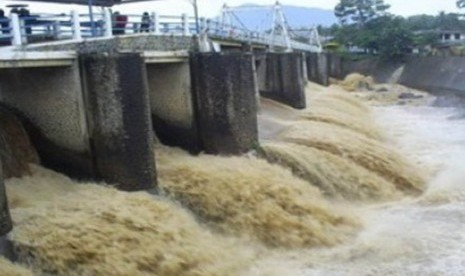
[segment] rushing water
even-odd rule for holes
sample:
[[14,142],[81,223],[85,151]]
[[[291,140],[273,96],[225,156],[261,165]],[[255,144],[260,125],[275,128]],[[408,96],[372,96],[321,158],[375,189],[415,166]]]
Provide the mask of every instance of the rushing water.
[[[156,151],[162,197],[155,197],[142,193],[126,193],[89,183],[81,185],[63,176],[34,166],[32,176],[7,180],[7,186],[15,227],[12,237],[20,253],[20,262],[37,273],[76,275],[88,274],[149,275],[445,275],[465,275],[465,177],[465,120],[458,109],[430,107],[424,104],[398,105],[390,93],[388,105],[370,107],[335,87],[329,89],[313,86],[309,101],[311,108],[298,112],[269,100],[262,100],[260,119],[262,151],[242,157],[192,156],[181,150],[158,146]],[[0,259],[0,274],[16,270]],[[17,275],[28,275],[26,271],[18,267]]]
[[459,109],[424,106],[394,106],[374,107],[376,121],[386,130],[388,140],[399,148],[404,155],[415,161],[430,173],[432,177],[424,194],[416,198],[407,198],[389,203],[355,207],[355,211],[363,219],[364,228],[356,239],[347,244],[331,248],[295,252],[286,258],[276,256],[264,262],[258,271],[274,264],[290,275],[465,275],[465,122]]

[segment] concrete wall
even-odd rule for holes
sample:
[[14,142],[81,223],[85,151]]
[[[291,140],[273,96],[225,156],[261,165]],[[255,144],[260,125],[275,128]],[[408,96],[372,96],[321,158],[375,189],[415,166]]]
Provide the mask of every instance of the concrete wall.
[[156,183],[155,160],[153,145],[152,125],[149,98],[147,76],[145,63],[141,55],[136,53],[112,54],[99,53],[80,56],[86,95],[89,125],[89,129],[92,139],[92,153],[95,164],[96,176],[111,184],[115,184],[118,188],[129,191],[149,189],[155,188]]
[[403,62],[399,62],[383,61],[375,58],[356,61],[351,61],[347,59],[343,59],[343,70],[342,79],[346,76],[351,73],[355,73],[356,72],[364,75],[368,75],[373,77],[376,82],[381,83],[387,83],[391,81],[394,73],[401,67],[403,66]]
[[257,72],[259,89],[262,96],[273,99],[298,109],[302,109],[306,107],[305,90],[305,86],[307,81],[307,77],[305,74],[307,70],[305,63],[305,55],[301,53],[268,53],[264,56],[260,57],[260,60]]
[[[420,57],[412,56],[407,59],[405,63],[397,62],[388,62],[377,59],[370,59],[359,61],[350,61],[344,60],[344,71],[345,75],[353,72],[357,72],[366,75],[374,76],[375,81],[382,83],[396,81],[399,83],[412,88],[424,90],[442,95],[447,94],[465,95],[465,57]],[[396,76],[398,73],[400,77]]]
[[5,188],[2,176],[0,174],[0,257],[4,257],[8,259],[13,260],[15,256],[14,257],[14,252],[12,244],[7,238],[6,234],[10,232],[13,226],[10,214],[8,207]]
[[239,154],[253,149],[258,143],[257,109],[256,94],[257,90],[254,66],[254,59],[251,54],[237,53],[220,54],[216,53],[196,53],[191,55],[191,71],[193,75],[193,89],[195,97],[195,105],[200,142],[202,149],[209,153],[222,154]]
[[[5,188],[3,178],[3,176],[0,170],[0,237],[8,233],[12,228],[12,223],[8,207]],[[1,254],[1,250],[0,248],[0,252]],[[1,249],[1,244],[0,247]]]
[[0,103],[17,113],[22,120],[39,154],[44,165],[78,178],[102,179],[125,190],[137,190],[153,188],[156,184],[154,152],[152,147],[153,137],[146,67],[144,60],[140,54],[122,54],[101,53],[81,55],[81,59],[73,62],[71,66],[31,68],[0,69]]
[[144,35],[139,34],[134,36],[126,36],[109,38],[99,38],[86,40],[78,43],[74,42],[63,42],[47,43],[47,45],[30,45],[23,49],[27,51],[76,51],[82,53],[105,52],[130,51],[132,52],[153,51],[164,51],[187,50],[196,50],[197,48],[196,37],[172,36],[158,36],[150,34]]
[[325,86],[329,85],[329,73],[328,56],[324,53],[308,53],[306,57],[307,68],[308,80]]
[[50,140],[58,145],[80,152],[83,152],[89,149],[88,141],[87,126],[85,118],[85,112],[78,66],[76,62],[72,67],[1,69],[0,72],[0,101],[5,104],[20,111],[30,119],[32,123],[39,127]]
[[44,164],[64,171],[71,174],[91,176],[85,172],[91,171],[92,163],[89,157],[90,151],[88,128],[78,64],[77,61],[70,67],[26,68],[0,69],[0,100],[2,104],[15,110],[21,118],[25,120],[25,125],[35,146],[38,150]]
[[465,96],[465,57],[418,57],[416,58],[410,58],[405,65],[403,72],[399,80],[399,83],[413,88],[420,89],[436,93],[437,94],[448,94],[452,93],[461,96]]
[[195,152],[199,150],[199,146],[193,102],[191,82],[191,76],[189,62],[183,63],[174,63],[152,64],[147,64],[147,71],[150,103],[154,128],[159,139],[165,144],[173,146],[178,146]]
[[338,79],[342,79],[344,77],[343,66],[343,57],[339,55],[329,53],[331,54],[327,54],[328,62],[328,71],[329,77]]

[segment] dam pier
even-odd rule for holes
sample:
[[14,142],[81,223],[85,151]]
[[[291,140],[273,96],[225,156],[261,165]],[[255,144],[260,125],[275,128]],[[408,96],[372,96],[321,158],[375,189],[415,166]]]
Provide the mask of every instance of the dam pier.
[[319,48],[304,48],[316,50],[315,54],[299,48],[290,53],[286,48],[276,47],[272,52],[264,51],[267,47],[259,43],[248,43],[231,39],[226,42],[210,38],[208,44],[216,43],[223,51],[201,51],[203,41],[196,35],[164,36],[149,34],[65,41],[6,47],[0,50],[0,103],[21,119],[44,165],[81,179],[94,179],[112,183],[121,189],[131,191],[155,188],[157,182],[153,143],[155,135],[165,144],[186,149],[193,153],[203,152],[227,155],[244,153],[258,146],[257,112],[259,108],[257,98],[261,95],[284,103],[298,109],[306,108],[305,87],[308,79],[325,85],[329,76],[326,54],[319,53]]
[[[253,34],[244,32],[231,36],[230,27],[202,19],[201,33],[191,30],[193,21],[184,14],[178,18],[181,28],[164,33],[160,30],[163,16],[152,14],[154,24],[148,33],[135,33],[115,36],[114,23],[109,11],[105,9],[104,28],[98,33],[93,28],[91,37],[87,36],[89,26],[77,12],[71,12],[69,17],[61,15],[53,16],[52,41],[40,42],[50,38],[50,28],[36,30],[31,20],[11,14],[8,33],[11,46],[0,47],[0,103],[2,119],[17,131],[2,130],[2,160],[5,178],[27,174],[29,163],[39,164],[79,180],[102,181],[124,191],[146,191],[158,193],[155,139],[167,145],[181,148],[195,154],[202,152],[221,155],[239,155],[259,147],[257,115],[259,110],[259,95],[279,101],[298,109],[306,108],[305,87],[308,79],[327,84],[327,66],[320,63],[326,62],[319,43],[303,43],[295,41],[285,34],[275,34],[271,37],[257,37]],[[11,230],[12,226],[4,190],[0,190],[0,255],[8,256],[11,252],[10,243],[3,235]],[[130,33],[132,30],[115,30],[119,33]],[[308,71],[307,64],[312,66]]]
[[[432,274],[461,275],[465,273],[465,195],[463,159],[465,152],[464,56],[423,56],[423,52],[387,58],[384,52],[356,55],[334,43],[321,44],[319,33],[339,35],[340,30],[361,38],[358,34],[368,34],[381,43],[383,36],[397,36],[399,18],[380,16],[379,34],[358,24],[327,29],[312,27],[292,29],[283,5],[223,7],[221,17],[208,19],[184,14],[166,15],[147,4],[139,14],[111,8],[134,0],[90,0],[101,8],[94,10],[87,0],[71,0],[75,3],[89,6],[88,13],[30,14],[24,7],[0,18],[0,275],[226,275],[425,275]],[[272,22],[254,30],[240,22],[239,12],[265,10]],[[386,39],[382,46],[397,47],[395,39]],[[46,0],[54,2],[71,3],[67,0]],[[382,1],[371,1],[377,7]]]

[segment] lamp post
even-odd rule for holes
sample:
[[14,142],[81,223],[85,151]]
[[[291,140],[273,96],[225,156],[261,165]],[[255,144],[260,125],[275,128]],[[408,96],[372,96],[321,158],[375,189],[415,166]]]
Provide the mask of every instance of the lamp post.
[[197,34],[200,34],[199,17],[198,13],[198,9],[197,0],[193,0],[194,11],[195,15],[195,21]]
[[196,30],[197,34],[200,34],[200,30],[199,19],[198,9],[197,0],[189,0],[189,1],[192,5],[194,9],[195,20]]
[[92,0],[88,0],[89,16],[91,27],[91,36],[94,37],[96,36],[95,29],[95,23],[93,13],[93,2]]

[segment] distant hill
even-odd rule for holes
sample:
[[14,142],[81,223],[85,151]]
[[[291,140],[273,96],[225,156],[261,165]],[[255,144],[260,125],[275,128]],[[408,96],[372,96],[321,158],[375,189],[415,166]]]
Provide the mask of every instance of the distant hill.
[[[328,10],[317,8],[313,8],[293,6],[283,5],[283,10],[289,24],[292,28],[307,27],[317,25],[329,26],[338,22],[332,10]],[[257,5],[246,4],[246,5],[239,6],[240,8],[234,10],[237,17],[247,28],[255,30],[262,28],[266,28],[271,25],[272,18],[271,17],[271,9],[245,9],[248,7],[257,7]]]

